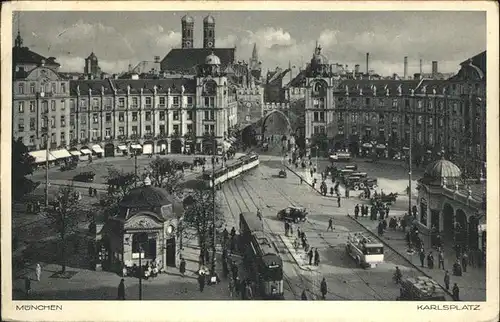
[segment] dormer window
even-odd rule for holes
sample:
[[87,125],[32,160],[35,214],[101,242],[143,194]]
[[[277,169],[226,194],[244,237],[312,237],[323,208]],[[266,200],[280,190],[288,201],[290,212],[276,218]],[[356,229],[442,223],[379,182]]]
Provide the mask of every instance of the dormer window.
[[18,93],[20,94],[24,94],[24,83],[19,83],[18,89]]

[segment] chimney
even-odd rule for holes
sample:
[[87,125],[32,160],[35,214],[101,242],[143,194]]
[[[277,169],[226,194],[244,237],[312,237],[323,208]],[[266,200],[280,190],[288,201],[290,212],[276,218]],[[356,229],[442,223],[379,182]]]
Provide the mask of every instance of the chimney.
[[366,72],[368,75],[369,71],[369,53],[366,53]]
[[359,70],[360,66],[361,65],[357,64],[355,66],[355,73],[358,74],[359,74]]
[[420,59],[419,66],[419,74],[422,75],[422,59]]
[[438,71],[438,62],[436,61],[432,61],[432,76],[433,78],[437,75]]
[[406,81],[408,74],[408,58],[406,55],[404,58],[404,75],[403,79],[405,79]]

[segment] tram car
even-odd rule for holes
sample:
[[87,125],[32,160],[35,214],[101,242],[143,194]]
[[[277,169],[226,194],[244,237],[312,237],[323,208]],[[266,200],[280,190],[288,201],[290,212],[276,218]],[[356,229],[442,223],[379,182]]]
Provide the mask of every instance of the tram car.
[[446,294],[438,283],[432,279],[428,277],[424,276],[420,276],[416,277],[410,277],[405,279],[401,282],[400,291],[400,295],[396,300],[403,301],[446,301]]
[[270,235],[264,231],[263,223],[256,213],[247,212],[240,214],[240,220],[241,248],[250,278],[254,281],[257,286],[257,291],[263,299],[279,300],[284,299],[283,284],[283,263],[278,250]]
[[[207,186],[212,187],[214,181],[216,186],[221,184],[229,180],[238,176],[242,173],[244,173],[258,166],[259,164],[259,155],[252,153],[250,153],[235,160],[227,163],[223,168],[216,169],[214,173],[210,170],[205,171],[203,174],[203,180],[206,182]],[[214,180],[212,179],[212,175],[214,175]]]

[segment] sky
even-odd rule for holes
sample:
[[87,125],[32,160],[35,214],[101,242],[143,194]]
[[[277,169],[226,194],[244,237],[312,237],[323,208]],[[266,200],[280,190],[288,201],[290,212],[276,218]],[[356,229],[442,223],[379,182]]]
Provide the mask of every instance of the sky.
[[[298,69],[310,61],[317,41],[322,48],[322,52],[330,63],[346,64],[351,68],[358,63],[363,72],[366,68],[366,52],[370,53],[370,68],[382,75],[403,74],[403,56],[408,56],[408,74],[419,73],[419,59],[423,60],[423,72],[431,72],[431,61],[439,61],[439,72],[458,72],[459,63],[486,49],[486,12],[420,11],[411,12],[365,11],[232,11],[202,12],[190,11],[190,15],[195,19],[194,32],[194,47],[202,47],[203,29],[203,18],[210,13],[216,20],[216,47],[236,47],[237,59],[248,61],[255,42],[264,70],[273,70],[278,66],[287,69],[289,60]],[[44,56],[53,56],[61,65],[61,71],[83,72],[84,59],[93,51],[99,59],[99,65],[104,72],[118,73],[145,60],[152,61],[154,56],[164,57],[172,48],[181,48],[181,18],[186,12],[159,11],[145,12],[92,12],[76,11],[53,12],[32,11],[13,14],[13,38],[17,35],[18,24],[24,41],[24,45]]]

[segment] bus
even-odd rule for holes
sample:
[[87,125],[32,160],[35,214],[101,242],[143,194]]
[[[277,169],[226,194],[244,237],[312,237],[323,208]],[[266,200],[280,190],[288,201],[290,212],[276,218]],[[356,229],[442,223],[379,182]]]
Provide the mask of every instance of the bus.
[[374,268],[378,264],[384,262],[384,248],[383,244],[373,237],[362,232],[354,232],[348,234],[346,248],[346,252],[355,260],[357,265],[363,268]]

